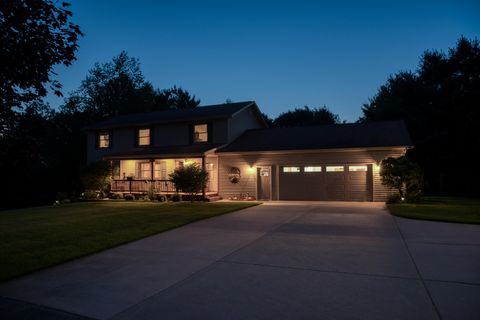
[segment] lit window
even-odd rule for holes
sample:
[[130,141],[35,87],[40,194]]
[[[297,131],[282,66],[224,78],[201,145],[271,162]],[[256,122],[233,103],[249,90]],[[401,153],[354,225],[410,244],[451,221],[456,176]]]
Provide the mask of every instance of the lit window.
[[365,165],[361,165],[357,166],[349,166],[349,171],[352,172],[366,172],[367,170],[367,166]]
[[304,168],[304,172],[322,172],[322,167],[320,166],[305,166]]
[[343,172],[344,170],[344,166],[327,166],[326,169],[327,172]]
[[194,142],[207,142],[208,140],[208,126],[209,125],[205,124],[194,125]]
[[138,129],[138,145],[141,146],[146,146],[150,145],[150,129]]
[[283,172],[286,173],[295,173],[300,172],[300,167],[283,167]]
[[154,178],[156,179],[160,179],[164,180],[168,179],[167,172],[166,162],[164,161],[160,161],[162,162],[155,162],[154,167]]
[[102,132],[98,134],[98,147],[101,148],[109,148],[110,144],[110,134],[107,132]]
[[143,179],[150,179],[151,177],[151,166],[150,162],[142,162],[144,163],[140,163],[140,178]]

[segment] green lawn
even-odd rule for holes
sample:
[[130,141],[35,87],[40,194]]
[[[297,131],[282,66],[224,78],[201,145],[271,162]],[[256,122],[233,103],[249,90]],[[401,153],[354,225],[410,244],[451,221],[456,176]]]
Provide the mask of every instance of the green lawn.
[[0,212],[0,281],[11,278],[112,247],[151,235],[195,221],[234,211],[258,204],[253,202],[233,202],[193,203],[188,202],[166,203],[111,201],[91,202],[76,203],[47,207],[38,207]]
[[392,214],[396,216],[415,219],[464,223],[480,224],[480,199],[457,198],[449,197],[425,197],[419,204],[409,204],[405,203],[401,204],[388,204],[387,207]]

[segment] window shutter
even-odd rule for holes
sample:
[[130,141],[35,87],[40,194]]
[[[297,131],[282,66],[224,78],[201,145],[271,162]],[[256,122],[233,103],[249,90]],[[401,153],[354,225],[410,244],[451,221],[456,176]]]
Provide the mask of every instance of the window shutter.
[[153,146],[154,144],[154,127],[150,127],[150,144],[148,145]]
[[111,129],[108,133],[109,137],[109,148],[112,149],[113,145],[113,132]]
[[194,126],[195,125],[191,124],[189,126],[189,144],[193,144],[194,140]]
[[136,128],[134,128],[134,132],[133,136],[134,140],[133,143],[134,141],[133,145],[134,147],[138,147],[139,146],[138,143],[138,129]]
[[140,179],[141,177],[141,171],[140,162],[136,162],[135,165],[136,171],[135,169],[136,174],[135,172],[135,177],[136,179]]
[[99,149],[99,132],[97,132],[94,134],[95,144],[95,148],[98,149]]
[[207,140],[210,144],[213,140],[213,127],[212,123],[208,123],[207,126]]

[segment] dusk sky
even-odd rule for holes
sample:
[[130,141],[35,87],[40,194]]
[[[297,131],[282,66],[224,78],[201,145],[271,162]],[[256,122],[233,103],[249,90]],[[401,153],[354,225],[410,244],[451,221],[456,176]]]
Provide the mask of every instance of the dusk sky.
[[[95,1],[79,0],[72,1],[73,21],[80,26],[85,35],[79,42],[78,60],[70,67],[56,69],[66,94],[77,88],[95,62],[106,62],[125,49],[133,57],[139,58],[145,78],[158,88],[168,88],[174,85],[180,86],[201,99],[201,105],[223,103],[227,98],[234,101],[255,100],[263,111],[272,117],[291,108],[307,105],[314,107],[326,105],[343,120],[356,121],[361,114],[361,106],[373,96],[390,75],[402,70],[415,70],[422,52],[429,49],[448,50],[463,35],[470,39],[480,36],[480,1],[397,1],[394,5],[388,1],[317,2],[311,1],[140,1]],[[62,103],[63,99],[49,96],[47,100],[55,107]]]

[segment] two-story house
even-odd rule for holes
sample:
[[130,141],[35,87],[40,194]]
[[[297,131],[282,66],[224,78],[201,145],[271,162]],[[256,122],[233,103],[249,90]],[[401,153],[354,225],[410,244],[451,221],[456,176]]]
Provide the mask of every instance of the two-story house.
[[402,121],[281,128],[268,128],[255,101],[206,106],[183,110],[176,110],[119,116],[85,128],[88,134],[88,161],[111,160],[113,167],[111,185],[112,191],[128,193],[145,192],[151,187],[159,194],[173,193],[175,190],[168,176],[176,167],[197,163],[209,171],[209,183],[206,191],[207,195],[218,195],[224,198],[240,198],[249,195],[261,200],[335,200],[384,201],[393,191],[382,185],[380,181],[379,168],[380,162],[387,157],[402,155],[412,145],[407,131]]

